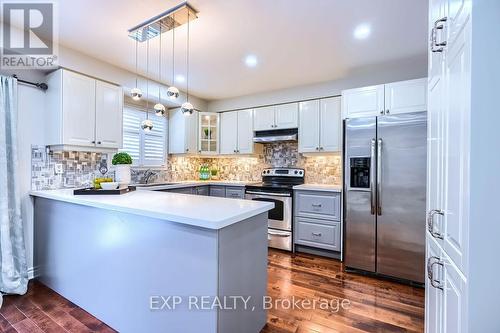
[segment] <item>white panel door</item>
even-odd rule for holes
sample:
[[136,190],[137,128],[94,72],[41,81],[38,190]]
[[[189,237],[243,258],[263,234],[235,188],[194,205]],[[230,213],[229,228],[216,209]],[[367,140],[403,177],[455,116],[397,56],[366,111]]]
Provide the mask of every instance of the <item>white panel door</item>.
[[237,131],[238,153],[243,154],[251,154],[254,152],[253,133],[253,110],[251,109],[245,110],[237,111],[238,120],[237,123]]
[[287,104],[277,105],[275,109],[275,129],[281,129],[298,128],[298,103],[289,103]]
[[443,309],[444,293],[439,284],[443,284],[443,267],[440,263],[442,262],[442,250],[429,233],[426,233],[426,254],[427,260],[426,264],[427,276],[425,284],[425,333],[444,333],[443,328],[443,319],[442,321]]
[[396,114],[414,112],[427,111],[427,78],[423,79],[418,79],[392,83],[385,85],[385,114]]
[[299,118],[298,141],[298,151],[301,153],[319,152],[320,112],[320,100],[303,101],[299,103]]
[[384,113],[384,85],[376,85],[367,87],[345,90],[342,93],[342,98],[343,118],[349,118],[371,116],[377,116]]
[[115,148],[122,148],[122,127],[123,109],[123,92],[121,87],[100,81],[96,81],[96,104],[95,108],[96,120],[95,124],[96,138],[96,147]]
[[467,305],[466,284],[465,279],[459,272],[458,268],[447,258],[444,261],[444,277],[443,275],[444,299],[442,312],[443,332],[463,333],[468,331],[466,326],[468,314],[467,309]]
[[191,154],[197,154],[199,149],[198,144],[198,122],[199,112],[195,111],[190,116],[184,116],[186,120],[186,153]]
[[275,106],[269,106],[267,107],[262,107],[254,109],[254,130],[257,131],[266,130],[270,130],[275,129]]
[[185,117],[179,109],[174,109],[169,112],[169,116],[168,129],[169,138],[168,143],[169,147],[168,154],[181,154],[186,153],[185,137],[187,136],[186,131],[186,121]]
[[[427,200],[426,207],[428,213],[436,210],[443,211],[444,207],[443,202],[443,178],[444,174],[443,165],[443,113],[442,109],[443,105],[444,91],[443,87],[445,79],[441,76],[435,76],[434,84],[429,86],[427,141]],[[442,245],[442,240],[440,239],[444,234],[443,216],[440,214],[434,214],[432,220],[434,226],[427,226],[428,231],[433,233],[437,241]]]
[[220,154],[235,154],[237,149],[238,129],[238,111],[234,111],[232,112],[227,112],[221,113],[220,118]]
[[445,233],[443,247],[445,251],[463,273],[467,274],[467,253],[469,218],[469,169],[470,147],[470,119],[471,107],[469,78],[471,69],[470,48],[470,24],[466,24],[453,42],[449,44],[445,64],[445,75],[446,85],[445,104],[443,109],[445,116],[445,147],[444,154],[445,162],[443,167],[445,172],[444,209],[445,213],[444,218]]
[[342,131],[341,110],[341,97],[332,97],[334,98],[320,99],[320,151],[329,152],[334,152],[341,151],[342,147],[342,142],[341,135]]
[[91,78],[65,70],[63,73],[63,95],[62,99],[63,115],[63,144],[95,147],[95,108],[96,104],[95,87],[95,80]]

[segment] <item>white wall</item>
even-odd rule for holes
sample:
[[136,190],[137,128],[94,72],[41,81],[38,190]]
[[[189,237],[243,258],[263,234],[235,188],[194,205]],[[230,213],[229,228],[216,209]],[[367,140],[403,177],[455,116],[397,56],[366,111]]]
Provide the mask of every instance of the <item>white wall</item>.
[[426,77],[427,75],[427,56],[423,55],[418,57],[376,65],[349,71],[340,79],[326,82],[279,90],[227,99],[210,101],[208,103],[208,110],[216,112],[256,107],[259,106],[311,99],[329,96],[340,95],[342,90],[376,84]]

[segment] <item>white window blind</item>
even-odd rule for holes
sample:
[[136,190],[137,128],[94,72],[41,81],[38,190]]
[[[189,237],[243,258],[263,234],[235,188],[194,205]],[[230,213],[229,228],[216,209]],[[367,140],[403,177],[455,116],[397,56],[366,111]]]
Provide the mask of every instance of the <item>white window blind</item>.
[[150,132],[144,132],[140,127],[142,121],[146,119],[146,115],[145,111],[129,106],[125,106],[123,113],[123,147],[121,150],[130,154],[133,160],[133,165],[138,166],[154,166],[163,165],[165,162],[167,121],[165,117],[158,117],[153,114],[149,114],[149,118],[153,123],[153,130]]

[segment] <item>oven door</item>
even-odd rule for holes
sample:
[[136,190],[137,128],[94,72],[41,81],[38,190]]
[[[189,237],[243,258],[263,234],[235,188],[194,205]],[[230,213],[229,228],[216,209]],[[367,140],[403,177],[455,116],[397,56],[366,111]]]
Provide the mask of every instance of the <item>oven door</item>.
[[246,199],[251,200],[269,202],[274,203],[274,208],[268,212],[268,222],[269,228],[278,229],[287,231],[291,231],[292,225],[292,198],[290,194],[284,193],[269,193],[253,191],[246,191]]

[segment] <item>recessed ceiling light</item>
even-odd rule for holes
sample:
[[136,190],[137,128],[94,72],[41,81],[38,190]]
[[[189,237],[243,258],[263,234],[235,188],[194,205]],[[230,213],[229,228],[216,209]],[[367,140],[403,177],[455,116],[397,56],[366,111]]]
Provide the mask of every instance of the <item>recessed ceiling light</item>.
[[258,63],[257,57],[254,55],[247,55],[244,60],[246,65],[246,66],[251,67],[256,67]]
[[366,24],[361,24],[357,26],[354,31],[354,37],[357,39],[364,39],[368,38],[371,32],[371,28],[370,25]]
[[175,76],[175,81],[181,83],[185,82],[185,77],[182,75],[179,74]]

